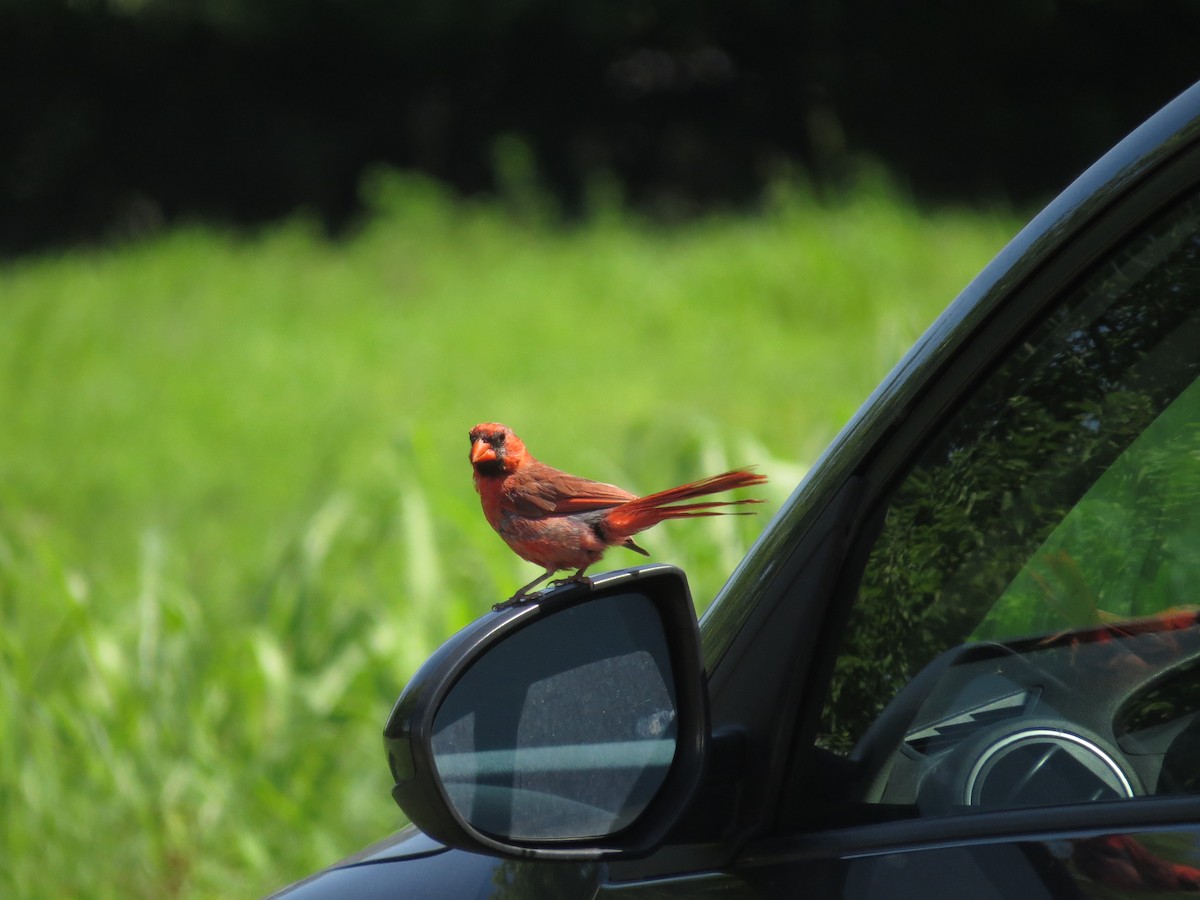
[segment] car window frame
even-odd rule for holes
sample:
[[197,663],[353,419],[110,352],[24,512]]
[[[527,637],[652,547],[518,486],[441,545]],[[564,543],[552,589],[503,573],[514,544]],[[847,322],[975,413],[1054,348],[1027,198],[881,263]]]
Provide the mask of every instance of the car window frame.
[[[820,787],[825,780],[846,775],[839,761],[813,748],[818,722],[859,584],[893,490],[931,441],[1030,332],[1104,261],[1130,238],[1183,199],[1200,192],[1200,145],[1194,140],[1180,147],[1154,170],[1126,183],[1122,192],[1098,210],[1017,286],[1013,286],[948,360],[925,381],[926,389],[854,472],[864,486],[860,521],[829,604],[804,702],[799,709],[790,766],[773,828],[776,834],[812,838],[824,832],[842,833],[851,846],[887,844],[889,832],[944,836],[948,829],[960,836],[983,836],[1018,822],[1040,823],[1057,822],[1092,823],[1111,815],[1113,824],[1157,820],[1154,808],[1168,821],[1194,820],[1200,812],[1200,796],[1188,798],[1147,797],[1110,804],[1085,804],[1078,807],[1003,811],[973,811],[970,816],[938,817],[888,822],[886,810],[864,811],[867,815],[848,814],[822,801]],[[1120,807],[1098,815],[1097,806]]]
[[[924,388],[953,371],[981,374],[988,362],[970,358],[981,345],[1010,340],[1030,316],[1028,286],[1049,273],[1063,279],[1062,250],[1079,253],[1084,232],[1097,252],[1112,241],[1095,237],[1117,212],[1142,203],[1146,218],[1162,204],[1150,202],[1140,186],[1154,180],[1159,201],[1179,187],[1177,159],[1192,157],[1190,182],[1200,181],[1200,84],[1196,84],[1110,151],[1036,216],[959,295],[845,426],[800,483],[702,616],[700,626],[714,732],[706,778],[682,821],[702,824],[698,829],[682,828],[657,852],[641,860],[623,859],[610,863],[610,880],[620,883],[685,871],[720,870],[763,855],[811,855],[815,848],[893,846],[907,834],[914,839],[945,839],[945,825],[938,819],[864,827],[815,810],[820,780],[838,776],[808,756],[834,660],[828,644],[839,632],[865,558],[855,558],[874,524],[867,517],[880,496],[882,479],[930,422],[947,399],[944,392],[923,396]],[[971,826],[981,830],[987,823],[981,818]],[[1003,349],[992,346],[988,360]]]

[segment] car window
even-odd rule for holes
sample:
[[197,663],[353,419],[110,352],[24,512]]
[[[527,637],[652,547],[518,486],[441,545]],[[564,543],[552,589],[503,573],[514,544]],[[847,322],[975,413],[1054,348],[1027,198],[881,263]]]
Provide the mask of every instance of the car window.
[[1100,265],[991,372],[971,398],[954,413],[887,497],[835,667],[817,744],[854,762],[853,800],[910,806],[918,813],[1098,800],[1195,789],[1200,770],[1200,348],[1200,200],[1192,199],[1165,216]]

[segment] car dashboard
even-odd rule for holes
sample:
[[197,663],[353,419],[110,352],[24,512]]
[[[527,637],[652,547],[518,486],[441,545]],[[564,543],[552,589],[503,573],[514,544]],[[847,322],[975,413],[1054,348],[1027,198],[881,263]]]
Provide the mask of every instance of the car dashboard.
[[1189,792],[1200,787],[1200,649],[1200,612],[1181,612],[1007,642],[966,643],[941,655],[909,682],[871,728],[852,756],[871,776],[862,782],[863,800],[895,807],[911,806],[921,816],[972,808],[1002,809],[1130,798],[1140,795]]

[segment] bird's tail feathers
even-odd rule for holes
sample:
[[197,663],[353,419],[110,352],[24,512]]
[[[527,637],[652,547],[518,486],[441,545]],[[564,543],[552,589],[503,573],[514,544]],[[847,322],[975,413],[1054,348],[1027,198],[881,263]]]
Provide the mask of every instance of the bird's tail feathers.
[[615,507],[604,516],[605,527],[610,533],[632,535],[668,519],[726,515],[750,515],[752,511],[734,511],[725,508],[767,502],[761,499],[745,499],[688,503],[683,501],[720,492],[763,484],[768,480],[766,476],[744,469],[727,472],[632,500]]

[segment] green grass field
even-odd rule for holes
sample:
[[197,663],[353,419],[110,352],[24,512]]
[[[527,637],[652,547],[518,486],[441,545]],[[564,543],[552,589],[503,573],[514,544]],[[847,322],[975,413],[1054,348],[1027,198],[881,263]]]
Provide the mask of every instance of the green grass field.
[[[431,648],[538,572],[508,552],[481,517],[467,462],[467,430],[482,419],[508,422],[543,461],[647,493],[733,465],[754,464],[770,476],[773,509],[906,347],[1018,228],[1015,216],[920,208],[879,181],[832,199],[782,185],[756,215],[714,216],[676,227],[652,226],[603,201],[582,224],[558,225],[535,191],[514,189],[501,201],[457,203],[423,180],[380,171],[367,182],[375,213],[353,237],[332,243],[303,218],[250,234],[182,227],[133,245],[0,264],[0,874],[0,897],[219,897],[260,895],[383,836],[404,822],[391,800],[380,732],[394,697]],[[682,564],[704,606],[771,515],[670,523],[643,536],[655,560]],[[606,558],[612,569],[642,561],[623,549]]]

